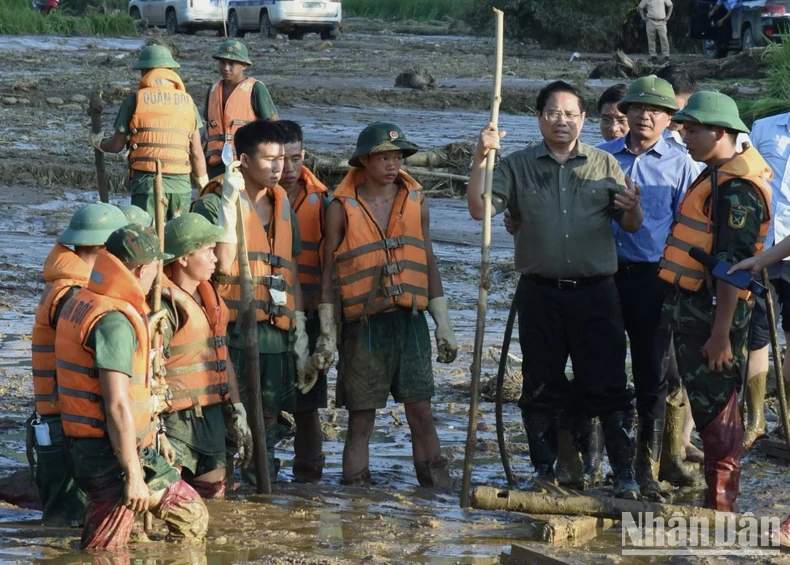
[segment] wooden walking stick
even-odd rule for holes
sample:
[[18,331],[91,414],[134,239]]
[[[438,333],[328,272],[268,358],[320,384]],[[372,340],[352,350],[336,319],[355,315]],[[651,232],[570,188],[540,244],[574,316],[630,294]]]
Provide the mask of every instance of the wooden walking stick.
[[[91,120],[91,129],[92,133],[97,134],[102,131],[101,122],[101,116],[103,109],[103,103],[101,97],[101,91],[96,90],[91,93],[87,113]],[[94,149],[94,157],[97,174],[97,181],[100,200],[104,203],[109,203],[107,180],[104,159],[104,153],[98,149]]]
[[[153,375],[152,384],[152,394],[167,399],[167,387],[162,357],[158,351],[162,344],[161,340],[162,336],[161,327],[161,318],[156,324],[150,336],[152,351],[157,352],[153,357],[152,366]],[[160,251],[164,251],[164,230],[165,216],[161,161],[157,159],[155,164],[156,168],[156,175],[154,181],[154,225],[160,244]],[[157,272],[151,291],[151,308],[154,315],[162,309],[161,302],[163,267],[163,262],[159,260]],[[144,515],[144,532],[150,532],[153,528],[153,514],[147,511]]]
[[[481,251],[480,282],[479,281],[476,327],[471,372],[469,420],[465,450],[461,497],[461,508],[470,507],[470,494],[471,476],[476,440],[478,413],[479,386],[481,367],[483,342],[485,330],[485,320],[489,279],[490,248],[491,238],[492,183],[496,154],[495,150],[490,150],[487,154],[485,179],[483,225]],[[503,50],[503,12],[494,8],[496,23],[496,62],[491,103],[491,122],[497,128],[501,93],[501,85]]]
[[[237,255],[241,292],[241,305],[237,315],[241,320],[244,339],[244,374],[251,411],[249,417],[253,440],[256,476],[256,493],[261,494],[271,494],[271,484],[268,466],[268,458],[265,434],[265,426],[261,393],[259,352],[254,289],[247,248],[244,211],[241,196],[237,199],[237,221],[236,225],[237,241]],[[227,169],[239,164],[233,162],[232,147],[226,143],[223,148],[222,159]],[[255,212],[250,201],[251,213]]]
[[774,371],[776,380],[782,426],[785,429],[783,434],[788,453],[790,454],[790,415],[788,412],[788,406],[786,394],[786,388],[782,369],[783,361],[778,339],[778,333],[776,327],[776,321],[773,298],[767,269],[762,269],[762,275],[763,283],[767,290],[765,298],[768,326],[770,331],[771,345],[773,356]]

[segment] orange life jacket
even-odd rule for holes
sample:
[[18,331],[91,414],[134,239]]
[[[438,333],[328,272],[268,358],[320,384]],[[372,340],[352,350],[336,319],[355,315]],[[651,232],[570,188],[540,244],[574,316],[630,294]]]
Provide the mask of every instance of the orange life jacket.
[[39,415],[56,415],[61,413],[56,387],[55,340],[56,335],[54,321],[55,312],[62,298],[69,289],[76,286],[83,287],[89,282],[90,270],[87,264],[72,250],[61,244],[55,244],[44,263],[43,274],[46,283],[35,314],[35,321],[32,333],[32,371],[36,410]]
[[[658,276],[663,280],[688,291],[698,291],[708,276],[705,267],[690,256],[687,251],[692,247],[700,247],[707,253],[713,253],[715,228],[713,217],[713,210],[716,203],[711,202],[712,186],[709,169],[706,169],[689,188],[681,204],[660,263]],[[718,169],[717,181],[719,186],[727,181],[736,178],[745,179],[757,191],[763,201],[763,218],[760,225],[759,236],[755,244],[755,254],[761,253],[770,226],[772,189],[769,183],[773,175],[771,168],[757,151],[753,147],[749,147]],[[745,290],[739,290],[739,298],[747,299],[751,293]]]
[[163,299],[169,299],[177,310],[179,326],[169,342],[170,357],[166,362],[166,380],[173,398],[169,402],[170,412],[198,406],[204,407],[220,403],[229,396],[227,372],[227,343],[226,330],[228,319],[228,309],[209,281],[200,282],[197,289],[203,304],[202,308],[196,300],[171,281],[163,276]]
[[[251,210],[246,191],[240,196],[244,212],[247,249],[251,273],[253,278],[256,318],[258,322],[266,320],[284,331],[288,331],[295,326],[294,277],[295,266],[292,253],[293,241],[290,204],[285,190],[278,185],[269,190],[274,200],[274,209],[267,234],[255,210]],[[231,272],[226,275],[219,274],[215,276],[218,291],[229,309],[229,322],[235,322],[241,303],[241,290],[237,257],[231,267]],[[222,177],[216,177],[200,191],[198,198],[210,192],[222,196]],[[277,289],[287,292],[286,305],[276,305],[272,303],[268,288],[273,285]],[[284,280],[271,279],[278,275]]]
[[297,258],[300,284],[306,309],[316,310],[320,300],[320,291],[323,243],[324,213],[323,196],[328,193],[328,188],[304,165],[300,177],[300,183],[303,187],[298,194],[293,207],[299,226],[301,242],[301,252]]
[[112,311],[120,311],[133,326],[137,343],[132,359],[132,374],[129,380],[129,395],[139,449],[152,445],[156,434],[150,385],[150,344],[147,326],[148,309],[142,290],[130,272],[116,257],[103,250],[98,255],[87,287],[80,290],[65,304],[58,322],[55,347],[58,386],[64,435],[77,438],[107,437],[106,417],[99,372],[95,367],[95,354],[87,345],[88,337],[102,317]]
[[131,169],[151,173],[156,172],[156,159],[161,160],[163,174],[191,174],[190,149],[190,135],[197,129],[193,99],[186,92],[183,82],[177,74],[169,69],[157,68],[149,71],[141,78],[136,96],[135,111],[130,123],[129,156],[129,165]]
[[417,311],[426,310],[428,303],[428,267],[421,221],[420,207],[424,198],[420,185],[402,170],[395,182],[400,186],[393,205],[388,225],[383,228],[379,226],[369,208],[358,196],[356,187],[365,182],[364,168],[352,168],[335,191],[334,197],[343,203],[346,227],[344,238],[334,255],[344,319],[352,321],[399,306]]
[[[208,164],[213,166],[221,163],[221,155],[224,144],[233,141],[235,133],[239,128],[257,119],[252,104],[252,94],[255,83],[260,81],[252,77],[248,77],[236,86],[227,100],[223,100],[223,81],[219,81],[213,85],[209,93],[207,109],[207,142],[205,155]],[[236,160],[236,153],[234,143],[229,143],[233,149],[233,159]]]

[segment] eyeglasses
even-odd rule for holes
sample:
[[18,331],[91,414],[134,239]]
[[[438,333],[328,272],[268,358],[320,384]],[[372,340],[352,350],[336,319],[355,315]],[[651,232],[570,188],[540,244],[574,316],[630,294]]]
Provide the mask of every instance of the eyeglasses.
[[644,113],[646,113],[650,116],[654,117],[658,116],[663,113],[666,113],[666,110],[657,107],[640,105],[638,104],[630,104],[627,111],[637,115]]
[[561,117],[565,117],[568,121],[572,121],[577,119],[583,114],[579,113],[564,112],[556,110],[549,111],[543,112],[542,111],[541,115],[544,119],[550,122],[554,122],[558,121]]
[[613,125],[617,125],[618,126],[623,127],[627,125],[627,118],[619,118],[615,119],[607,116],[602,116],[600,119],[600,123],[605,126],[610,127]]

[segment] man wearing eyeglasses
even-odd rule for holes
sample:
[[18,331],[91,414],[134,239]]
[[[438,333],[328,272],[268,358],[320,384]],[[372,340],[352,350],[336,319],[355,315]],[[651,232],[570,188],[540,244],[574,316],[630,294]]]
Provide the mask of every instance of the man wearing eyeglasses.
[[[664,133],[678,107],[672,86],[666,81],[651,75],[633,81],[617,108],[628,118],[629,133],[621,138],[597,146],[615,156],[624,171],[640,189],[640,196],[645,218],[640,229],[632,233],[626,231],[616,222],[612,222],[617,247],[618,269],[615,279],[619,294],[624,323],[629,338],[638,417],[636,476],[642,495],[655,499],[660,496],[660,488],[656,480],[665,424],[667,381],[661,364],[669,346],[670,333],[661,328],[660,320],[665,286],[657,276],[658,265],[676,213],[685,192],[697,176],[697,166],[685,150],[666,141]],[[681,484],[693,484],[693,476],[686,473],[681,476]]]
[[[558,80],[540,91],[536,107],[543,142],[503,157],[494,174],[493,193],[494,214],[509,209],[514,218],[515,266],[522,273],[517,292],[524,379],[520,403],[537,480],[553,482],[557,448],[558,418],[563,408],[601,418],[606,447],[614,474],[614,495],[636,500],[639,491],[633,475],[634,444],[632,434],[634,412],[625,372],[625,335],[614,276],[617,270],[617,257],[611,219],[631,233],[639,229],[643,219],[638,189],[631,184],[613,156],[578,141],[585,116],[585,102],[577,88]],[[480,133],[467,192],[468,207],[472,218],[482,219],[486,153],[499,147],[499,139],[505,135],[489,123]],[[574,381],[570,382],[564,371],[569,354],[573,363]]]

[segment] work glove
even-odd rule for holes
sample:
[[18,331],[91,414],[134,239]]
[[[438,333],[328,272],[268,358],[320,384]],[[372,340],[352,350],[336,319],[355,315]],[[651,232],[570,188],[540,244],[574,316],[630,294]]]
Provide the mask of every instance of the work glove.
[[103,139],[103,133],[89,133],[89,139],[90,145],[100,152],[104,152],[101,147],[101,143]]
[[229,401],[222,404],[222,409],[226,427],[232,441],[236,445],[239,457],[238,465],[242,468],[246,467],[252,459],[253,451],[253,443],[252,434],[247,419],[246,411],[242,403],[232,403]]
[[452,363],[456,358],[458,349],[455,335],[450,322],[446,297],[442,296],[429,300],[428,310],[432,317],[436,325],[435,336],[437,345],[438,353],[437,361],[443,363]]
[[325,372],[330,369],[334,361],[334,356],[337,349],[336,326],[334,319],[334,304],[330,303],[323,303],[318,305],[318,312],[320,328],[320,333],[317,339],[316,347],[312,359],[312,367],[317,371],[321,371]]
[[158,452],[166,461],[170,466],[174,465],[176,461],[176,453],[175,449],[169,441],[168,437],[163,433],[159,433],[157,438],[158,442]]
[[236,231],[237,215],[237,202],[245,186],[244,179],[238,168],[240,163],[237,161],[228,166],[223,176],[221,202],[218,218],[218,227],[222,228],[224,232],[219,241],[223,243],[237,244],[238,242]]
[[294,345],[294,357],[297,374],[297,388],[303,395],[310,391],[317,381],[318,375],[317,371],[312,366],[309,351],[309,342],[306,331],[306,318],[304,312],[296,311],[296,325]]
[[195,181],[198,187],[198,188],[202,190],[208,183],[209,182],[209,178],[207,174],[205,174],[201,176],[195,176]]

